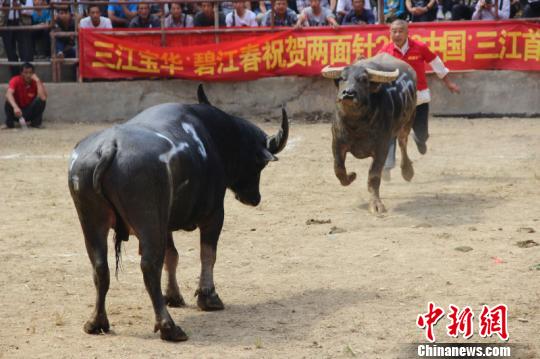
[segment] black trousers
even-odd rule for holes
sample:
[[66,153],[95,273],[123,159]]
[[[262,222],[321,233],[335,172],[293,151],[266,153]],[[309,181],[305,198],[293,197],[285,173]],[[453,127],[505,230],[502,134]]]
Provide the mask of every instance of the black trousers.
[[417,142],[426,142],[429,136],[428,129],[429,102],[416,106],[416,115],[412,126],[414,133],[414,140]]
[[[27,106],[21,109],[23,118],[33,127],[40,127],[42,122],[43,113],[45,109],[46,105],[46,101],[41,100],[37,95],[36,98]],[[18,122],[18,118],[15,116],[13,107],[7,100],[5,103],[6,125],[9,128],[13,128],[15,122]]]
[[[29,62],[33,61],[33,46],[32,35],[30,31],[3,31],[1,36],[2,36],[3,43],[6,54],[9,61],[19,61],[19,59],[24,62]],[[14,66],[10,66],[11,74],[14,76],[20,73],[18,67]],[[19,24],[19,22],[15,20],[9,20],[6,25],[15,26]]]

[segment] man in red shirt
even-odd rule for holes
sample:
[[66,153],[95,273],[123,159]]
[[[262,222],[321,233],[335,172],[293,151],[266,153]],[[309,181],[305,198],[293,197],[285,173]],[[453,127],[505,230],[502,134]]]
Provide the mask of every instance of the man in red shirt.
[[10,80],[6,96],[5,110],[6,118],[5,128],[14,128],[14,123],[17,121],[24,125],[28,124],[36,128],[40,128],[42,121],[42,117],[46,104],[46,100],[47,94],[42,82],[34,72],[34,65],[25,62],[22,66],[20,75],[15,76]]
[[[444,83],[451,92],[459,94],[460,88],[448,78],[449,71],[445,66],[441,59],[428,48],[426,44],[412,39],[408,37],[408,25],[406,21],[402,20],[395,20],[390,27],[390,34],[391,42],[384,46],[380,51],[388,53],[406,62],[413,67],[417,75],[417,99],[416,116],[413,125],[413,136],[419,152],[424,155],[427,151],[426,142],[429,136],[428,127],[429,103],[431,99],[430,92],[427,83],[425,69],[425,63],[429,63],[436,74]],[[395,166],[395,140],[393,138],[383,172],[383,179],[390,180],[390,170]]]

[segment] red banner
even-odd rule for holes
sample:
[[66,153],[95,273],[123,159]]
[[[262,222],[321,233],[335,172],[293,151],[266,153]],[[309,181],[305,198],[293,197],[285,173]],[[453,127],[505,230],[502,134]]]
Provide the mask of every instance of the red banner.
[[[161,37],[159,30],[142,36],[127,36],[119,30],[105,32],[97,30],[81,30],[79,35],[80,51],[80,73],[84,79],[160,78],[181,78],[206,81],[251,80],[264,77],[297,75],[306,76],[319,75],[322,68],[327,65],[347,65],[359,56],[371,57],[389,40],[388,26],[383,25],[367,26],[349,26],[336,29],[326,28],[311,28],[299,30],[286,29],[276,32],[228,33],[219,35],[220,42],[215,44],[215,34],[166,34],[166,47],[160,47]],[[410,24],[410,37],[424,42],[439,55],[451,70],[468,70],[481,69],[540,71],[540,24],[529,22],[497,21],[457,22]]]

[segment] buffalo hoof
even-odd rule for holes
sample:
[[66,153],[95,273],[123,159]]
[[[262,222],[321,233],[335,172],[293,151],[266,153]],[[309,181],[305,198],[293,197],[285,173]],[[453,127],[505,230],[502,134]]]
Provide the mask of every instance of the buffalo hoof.
[[408,164],[401,167],[401,173],[403,178],[407,181],[411,181],[414,175],[414,169],[412,165],[412,163],[408,163]]
[[177,326],[172,322],[164,322],[160,323],[156,323],[154,330],[154,332],[160,331],[160,337],[162,340],[174,342],[186,341],[188,338],[187,334],[178,326]]
[[184,307],[186,304],[181,294],[166,294],[164,297],[166,304],[170,307],[176,307],[174,308]]
[[386,212],[386,209],[381,200],[377,199],[375,200],[371,200],[369,204],[369,211],[374,214],[380,214]]
[[340,181],[341,185],[346,186],[350,185],[351,183],[355,181],[356,177],[356,173],[354,172],[353,172],[349,174],[344,174],[338,178]]
[[215,291],[215,287],[210,289],[198,289],[195,294],[198,298],[197,299],[197,304],[200,309],[204,311],[216,311],[224,309],[224,305],[218,295]]
[[97,317],[93,319],[86,322],[84,326],[84,331],[88,334],[98,334],[105,333],[109,332],[110,328],[109,322],[106,316],[101,316],[103,317]]

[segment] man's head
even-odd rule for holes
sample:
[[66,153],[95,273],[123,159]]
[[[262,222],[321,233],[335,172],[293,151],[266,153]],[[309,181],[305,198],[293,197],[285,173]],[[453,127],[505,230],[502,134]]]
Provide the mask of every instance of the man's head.
[[352,2],[352,6],[355,12],[359,14],[363,12],[365,4],[365,0],[353,0]]
[[204,15],[205,14],[207,17],[212,18],[213,18],[214,14],[213,3],[207,2],[202,2],[201,5],[201,9]]
[[321,6],[320,8],[320,0],[310,0],[310,5],[313,10],[320,10]]
[[31,63],[25,62],[21,67],[21,75],[24,81],[28,83],[32,82],[31,81],[31,79],[34,74],[34,67]]
[[148,3],[139,3],[137,6],[137,13],[140,18],[144,19],[148,19],[150,14],[150,7]]
[[274,6],[275,14],[281,16],[282,16],[286,13],[288,5],[286,0],[276,0]]
[[101,13],[99,6],[95,5],[91,5],[89,8],[89,15],[94,26],[95,26],[99,25],[100,21]]
[[239,15],[243,15],[245,11],[245,2],[243,1],[238,1],[234,3],[234,7],[236,11]]
[[396,46],[401,47],[404,45],[407,40],[408,34],[408,25],[406,21],[398,19],[392,22],[390,26],[390,36],[391,40]]
[[171,6],[171,11],[172,17],[177,19],[180,18],[180,17],[182,13],[182,8],[180,3],[172,3]]
[[71,14],[68,7],[62,7],[57,10],[58,16],[59,21],[60,21],[66,24],[69,23],[69,22],[71,18]]

